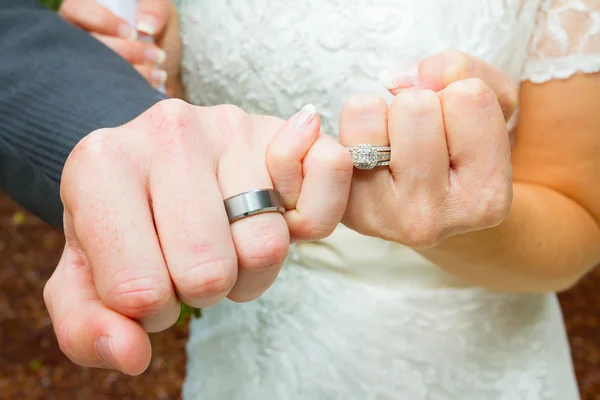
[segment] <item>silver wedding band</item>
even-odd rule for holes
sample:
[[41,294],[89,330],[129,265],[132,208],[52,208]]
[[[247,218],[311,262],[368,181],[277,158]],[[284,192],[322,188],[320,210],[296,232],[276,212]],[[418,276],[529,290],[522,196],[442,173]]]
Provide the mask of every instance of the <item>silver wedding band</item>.
[[369,170],[381,166],[389,166],[391,158],[391,146],[376,146],[369,144],[361,144],[352,147],[348,147],[348,149],[352,155],[353,164],[355,168],[363,170]]
[[281,195],[278,191],[271,189],[260,189],[246,192],[233,196],[224,200],[225,207],[230,224],[231,223],[250,216],[270,212],[278,212],[283,214],[285,210],[284,204]]

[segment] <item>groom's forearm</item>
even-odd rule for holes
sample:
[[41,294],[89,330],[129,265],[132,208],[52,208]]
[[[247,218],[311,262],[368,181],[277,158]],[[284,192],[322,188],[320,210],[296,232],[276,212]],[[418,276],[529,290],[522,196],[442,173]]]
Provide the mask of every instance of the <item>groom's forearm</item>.
[[65,160],[78,141],[95,129],[118,126],[134,118],[163,98],[127,63],[88,34],[68,24],[55,14],[41,7],[36,0],[22,0],[16,1],[0,0],[0,188],[20,204],[57,227],[62,225],[62,207],[59,196],[60,177]]
[[574,201],[555,191],[541,186],[515,182],[513,204],[508,216],[503,223],[494,228],[451,237],[434,248],[420,251],[422,255],[449,271],[461,277],[467,281],[493,290],[515,292],[546,292],[563,290],[571,286],[600,260],[600,229],[598,224],[586,210]]

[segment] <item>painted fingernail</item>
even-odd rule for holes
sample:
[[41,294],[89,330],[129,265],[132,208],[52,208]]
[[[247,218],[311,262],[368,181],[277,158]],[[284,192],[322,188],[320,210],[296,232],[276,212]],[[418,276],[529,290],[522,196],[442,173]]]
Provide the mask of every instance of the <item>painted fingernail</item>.
[[128,24],[121,24],[118,29],[118,33],[119,37],[129,40],[134,40],[137,38],[137,34],[135,30]]
[[315,106],[311,104],[306,104],[300,111],[296,116],[296,127],[300,129],[307,129],[315,118],[317,114],[317,111]]
[[95,342],[95,346],[97,353],[105,365],[107,367],[116,370],[120,370],[119,366],[114,355],[112,348],[112,339],[110,336],[102,335],[96,338]]
[[397,67],[382,71],[379,76],[380,83],[387,89],[391,89],[415,86],[417,86],[419,82],[419,64],[417,63],[409,66]]
[[153,36],[156,32],[158,28],[158,20],[154,16],[150,15],[142,15],[138,20],[136,26],[137,30],[148,35]]
[[159,69],[154,69],[151,73],[151,80],[154,86],[158,87],[165,84],[167,80],[168,76],[167,72],[165,70]]
[[145,58],[148,62],[153,63],[154,63],[155,66],[159,66],[163,64],[166,59],[166,53],[164,50],[156,48],[150,48],[145,51]]

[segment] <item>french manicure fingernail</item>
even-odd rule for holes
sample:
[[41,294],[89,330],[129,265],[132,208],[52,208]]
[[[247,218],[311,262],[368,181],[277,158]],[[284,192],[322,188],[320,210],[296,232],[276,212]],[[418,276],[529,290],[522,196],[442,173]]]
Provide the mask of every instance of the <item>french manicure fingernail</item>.
[[296,127],[300,129],[304,129],[308,128],[317,115],[317,111],[315,106],[311,104],[307,104],[299,112],[296,117]]
[[101,335],[96,338],[95,342],[95,346],[97,353],[101,359],[104,363],[106,367],[116,370],[120,370],[119,366],[114,355],[112,348],[112,340],[110,336]]
[[152,36],[156,33],[158,26],[158,20],[154,16],[150,15],[142,15],[138,20],[136,25],[136,29],[141,32],[146,34]]
[[166,53],[164,50],[156,48],[150,48],[145,51],[145,58],[148,62],[153,63],[154,63],[155,66],[159,66],[163,64],[166,59]]
[[125,23],[120,25],[118,29],[118,33],[119,37],[129,40],[135,40],[137,37],[136,31],[128,24]]
[[167,72],[165,70],[159,69],[154,69],[151,73],[151,80],[155,87],[158,87],[165,84],[167,80],[168,76]]
[[379,76],[380,83],[387,89],[403,88],[406,87],[417,86],[419,82],[419,64],[417,63],[409,66],[401,67],[397,67],[382,71]]

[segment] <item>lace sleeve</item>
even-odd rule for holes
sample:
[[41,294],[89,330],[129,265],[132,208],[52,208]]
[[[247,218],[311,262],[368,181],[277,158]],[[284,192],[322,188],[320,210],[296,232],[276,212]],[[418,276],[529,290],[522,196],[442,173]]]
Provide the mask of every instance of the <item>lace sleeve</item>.
[[553,79],[565,79],[576,73],[591,73],[600,71],[600,0],[543,0],[528,48],[528,56],[523,70],[522,79],[540,83]]

